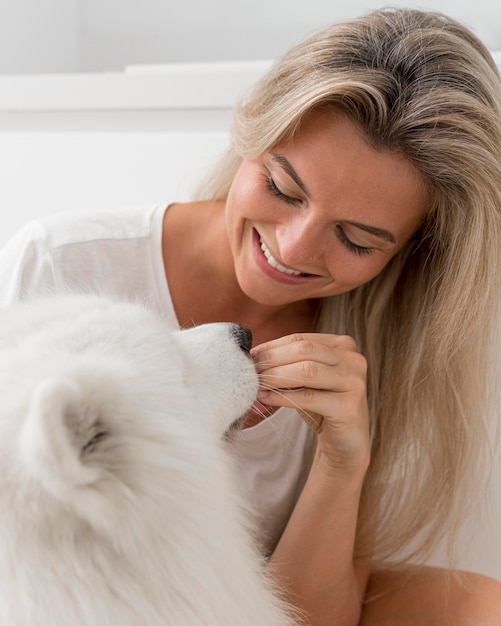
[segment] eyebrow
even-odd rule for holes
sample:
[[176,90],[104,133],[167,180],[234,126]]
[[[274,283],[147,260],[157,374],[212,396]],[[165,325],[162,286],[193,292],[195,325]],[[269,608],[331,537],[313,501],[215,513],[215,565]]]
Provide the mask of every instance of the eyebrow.
[[306,187],[306,186],[297,173],[290,162],[283,155],[277,154],[272,154],[273,161],[279,164],[282,168],[298,186],[308,198],[310,195]]
[[347,220],[343,220],[348,224],[349,224],[366,232],[375,236],[391,243],[396,244],[396,240],[394,236],[391,232],[381,228],[375,227],[361,223]]
[[[278,154],[272,154],[273,161],[279,164],[282,168],[292,179],[308,198],[310,195],[305,185],[288,159],[282,155]],[[347,223],[368,233],[393,244],[397,243],[394,235],[389,231],[376,227],[353,221],[343,220]]]

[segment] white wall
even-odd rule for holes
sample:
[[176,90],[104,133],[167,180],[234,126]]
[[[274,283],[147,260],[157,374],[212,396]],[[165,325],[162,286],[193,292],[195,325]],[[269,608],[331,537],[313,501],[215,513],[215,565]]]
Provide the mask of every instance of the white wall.
[[[82,0],[83,22],[87,30],[83,43],[83,58],[86,66],[96,71],[101,65],[118,68],[129,62],[181,61],[273,58],[310,32],[341,18],[354,16],[386,4],[380,0],[310,0],[306,2],[283,0],[193,0],[187,2],[167,3],[161,0],[108,0],[104,6],[102,0]],[[501,3],[497,0],[431,0],[418,3],[395,0],[391,4],[444,11],[468,24],[493,48],[501,47]]]
[[419,2],[396,0],[390,3],[379,0],[308,0],[191,0],[184,2],[169,0],[0,0],[0,73],[13,73],[120,70],[128,64],[188,61],[236,60],[273,58],[314,30],[345,17],[351,17],[386,4],[441,10],[469,25],[491,49],[501,49],[501,2],[493,0],[426,0]]
[[70,72],[80,67],[81,41],[79,35],[79,0],[0,0],[0,74],[21,73]]

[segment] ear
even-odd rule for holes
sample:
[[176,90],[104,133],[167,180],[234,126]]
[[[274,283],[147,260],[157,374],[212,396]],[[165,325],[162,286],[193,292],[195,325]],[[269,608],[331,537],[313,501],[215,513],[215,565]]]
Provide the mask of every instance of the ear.
[[74,490],[89,486],[97,481],[100,473],[98,468],[86,465],[82,461],[76,429],[81,420],[82,406],[81,394],[78,385],[70,380],[53,378],[39,383],[33,394],[30,407],[20,436],[19,453],[25,469],[53,496],[64,501],[72,500]]

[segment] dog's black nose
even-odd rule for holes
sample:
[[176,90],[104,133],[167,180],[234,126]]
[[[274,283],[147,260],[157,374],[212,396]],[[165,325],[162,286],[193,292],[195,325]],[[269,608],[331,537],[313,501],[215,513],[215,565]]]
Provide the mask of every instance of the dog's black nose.
[[239,324],[235,324],[232,328],[232,333],[236,340],[239,346],[244,352],[249,353],[252,346],[252,333],[250,329]]

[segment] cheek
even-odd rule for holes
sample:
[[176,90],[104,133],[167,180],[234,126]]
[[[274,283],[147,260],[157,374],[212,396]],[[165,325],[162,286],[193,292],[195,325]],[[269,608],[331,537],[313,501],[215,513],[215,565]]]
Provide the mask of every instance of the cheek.
[[250,219],[254,221],[276,221],[287,217],[285,212],[288,207],[284,207],[276,198],[270,196],[267,185],[267,177],[251,162],[244,162],[236,174],[228,194],[227,203],[228,218],[232,220],[242,218]]
[[381,262],[371,263],[366,266],[361,273],[361,284],[368,282],[374,278],[381,273],[381,272],[387,264],[387,261]]
[[226,203],[227,218],[231,221],[235,221],[242,217],[246,216],[253,205],[258,203],[254,200],[256,195],[252,185],[246,180],[241,180],[237,175],[230,189]]
[[359,256],[349,251],[338,250],[339,254],[332,258],[329,262],[330,273],[334,280],[336,285],[341,286],[345,286],[351,290],[368,282],[377,276],[384,269],[391,259],[386,257],[382,258],[377,252],[363,256]]
[[225,217],[226,231],[230,242],[230,246],[235,254],[237,249],[242,245],[242,241],[249,229],[249,225],[255,220],[256,207],[259,208],[262,204],[252,185],[246,177],[237,175],[233,182],[227,197],[225,207]]
[[366,283],[373,279],[377,276],[385,269],[395,255],[388,256],[384,255],[384,256],[375,253],[373,258],[367,260],[363,269],[361,269],[361,278],[363,279],[360,284]]

